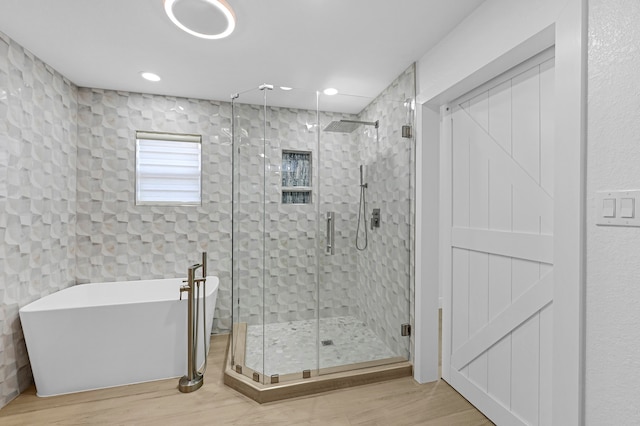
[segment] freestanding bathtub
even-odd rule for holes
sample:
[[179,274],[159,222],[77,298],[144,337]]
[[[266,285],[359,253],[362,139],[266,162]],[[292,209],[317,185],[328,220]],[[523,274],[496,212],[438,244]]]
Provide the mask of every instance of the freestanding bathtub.
[[[51,396],[182,376],[187,373],[187,296],[180,300],[179,287],[184,284],[180,278],[140,281],[100,283],[77,285],[46,296],[23,307],[19,312],[38,396]],[[206,282],[207,337],[210,334],[219,282],[216,276],[208,276]],[[200,366],[204,363],[202,321],[202,308],[199,320],[197,359],[196,365]],[[206,346],[208,352],[209,339],[205,339]]]

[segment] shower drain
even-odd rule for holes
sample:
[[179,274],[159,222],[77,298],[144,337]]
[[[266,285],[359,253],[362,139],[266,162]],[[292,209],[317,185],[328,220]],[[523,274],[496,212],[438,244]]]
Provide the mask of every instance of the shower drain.
[[323,340],[321,341],[322,345],[323,346],[327,346],[334,345],[333,341],[331,340]]

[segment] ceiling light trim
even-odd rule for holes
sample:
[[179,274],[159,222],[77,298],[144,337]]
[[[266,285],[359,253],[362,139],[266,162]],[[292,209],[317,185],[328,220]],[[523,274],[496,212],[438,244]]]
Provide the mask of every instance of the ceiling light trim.
[[161,77],[153,72],[143,71],[144,72],[140,72],[141,77],[145,79],[146,80],[153,82],[157,82],[161,80]]
[[178,27],[184,31],[192,35],[200,38],[213,40],[220,39],[227,37],[234,31],[236,23],[235,13],[225,0],[202,0],[217,8],[225,17],[227,21],[227,27],[223,32],[216,34],[205,34],[192,30],[180,22],[175,15],[173,11],[173,7],[177,0],[164,0],[164,5],[165,11],[170,20]]

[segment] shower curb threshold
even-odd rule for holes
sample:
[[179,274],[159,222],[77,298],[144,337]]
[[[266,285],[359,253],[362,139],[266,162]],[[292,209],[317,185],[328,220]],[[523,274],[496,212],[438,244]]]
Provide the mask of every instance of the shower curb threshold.
[[412,376],[414,368],[410,362],[404,361],[369,367],[314,376],[306,379],[292,380],[282,383],[267,385],[254,381],[249,377],[236,372],[229,361],[231,357],[228,353],[224,374],[224,384],[259,403],[265,403],[315,394],[405,377]]

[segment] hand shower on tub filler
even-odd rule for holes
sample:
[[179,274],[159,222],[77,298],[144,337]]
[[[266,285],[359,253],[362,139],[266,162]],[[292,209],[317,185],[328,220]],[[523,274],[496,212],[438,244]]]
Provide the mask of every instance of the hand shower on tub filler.
[[[186,285],[180,286],[180,299],[182,299],[182,293],[187,293],[187,374],[180,378],[178,386],[179,391],[185,393],[192,392],[200,388],[203,384],[203,379],[207,364],[207,346],[206,307],[205,298],[200,296],[200,286],[202,283],[202,291],[203,297],[206,293],[207,261],[207,252],[202,252],[202,262],[188,267]],[[202,318],[202,327],[203,331],[202,342],[204,361],[202,370],[198,370],[197,361],[198,336],[199,321],[200,316]],[[201,268],[201,278],[196,278],[196,271]],[[200,305],[202,305],[202,317],[200,314]]]

